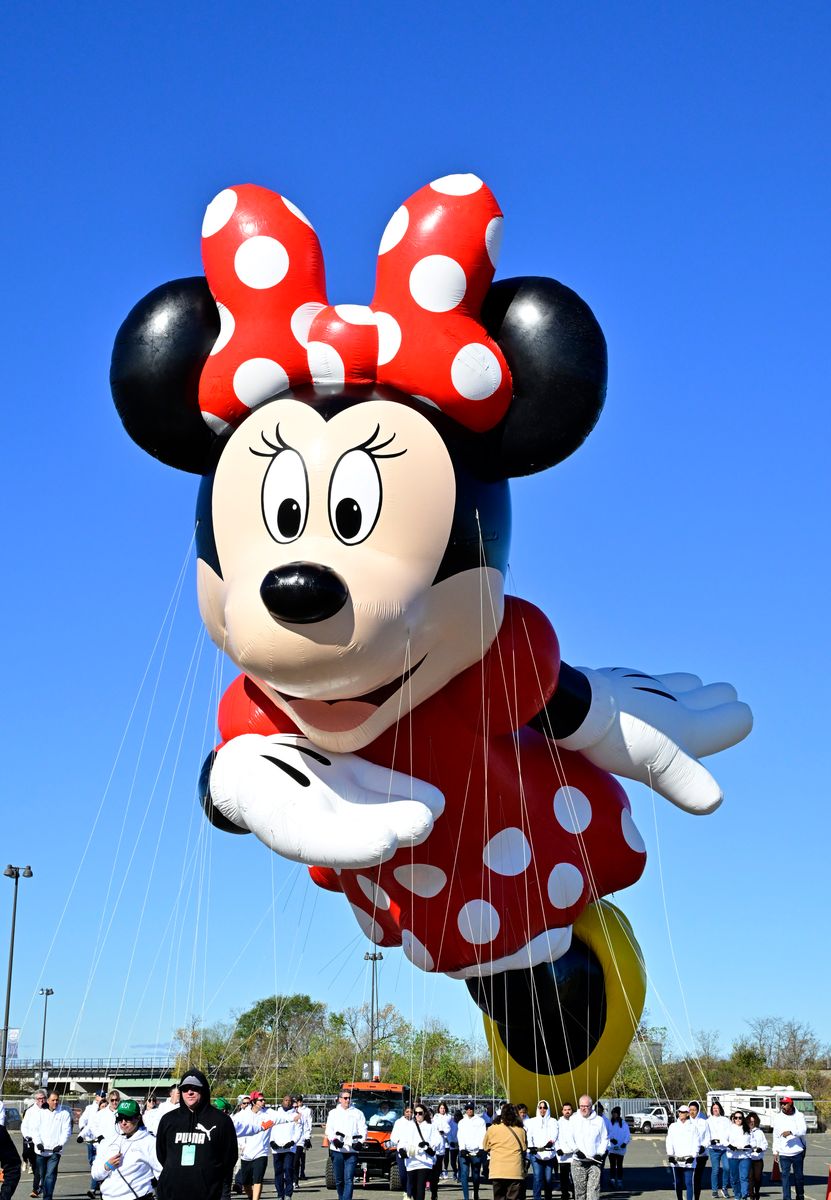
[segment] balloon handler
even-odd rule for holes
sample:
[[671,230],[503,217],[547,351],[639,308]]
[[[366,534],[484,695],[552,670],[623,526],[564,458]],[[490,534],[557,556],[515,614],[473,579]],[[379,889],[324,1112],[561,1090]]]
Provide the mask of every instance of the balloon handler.
[[509,479],[556,466],[580,446],[598,419],[606,393],[606,344],[592,311],[571,289],[549,278],[523,277],[492,283],[503,218],[491,191],[473,174],[438,178],[411,196],[391,217],[380,243],[375,294],[370,305],[327,303],[321,247],[308,220],[292,201],[248,183],[223,190],[207,208],[201,233],[205,276],[163,284],[135,306],[117,334],[110,375],[116,407],[131,438],[164,463],[201,475],[196,520],[199,604],[209,634],[242,671],[219,704],[220,744],[203,767],[200,791],[208,818],[223,831],[254,834],[275,852],[306,865],[319,886],[344,893],[367,937],[381,947],[399,946],[417,967],[463,980],[480,1009],[506,1093],[547,1096],[556,1104],[605,1090],[629,1044],[642,1010],[645,987],[641,954],[626,918],[602,897],[636,882],[645,866],[644,845],[616,776],[642,781],[689,813],[706,814],[721,804],[721,790],[700,760],[745,738],[753,720],[732,687],[686,674],[652,675],[639,670],[574,668],[562,660],[554,629],[537,607],[505,594],[511,525]]

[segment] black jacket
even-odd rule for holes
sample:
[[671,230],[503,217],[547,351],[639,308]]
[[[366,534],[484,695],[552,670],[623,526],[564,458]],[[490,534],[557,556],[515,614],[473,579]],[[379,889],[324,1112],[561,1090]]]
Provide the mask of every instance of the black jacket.
[[0,1165],[4,1173],[4,1181],[0,1186],[0,1197],[4,1200],[13,1194],[19,1182],[21,1174],[21,1160],[17,1150],[4,1126],[0,1126]]
[[157,1190],[158,1200],[219,1200],[224,1182],[230,1183],[238,1153],[236,1133],[231,1118],[210,1104],[210,1087],[205,1076],[199,1070],[187,1070],[186,1075],[197,1077],[204,1086],[201,1100],[195,1109],[188,1109],[183,1100],[178,1108],[165,1113],[159,1124],[156,1142],[156,1154],[163,1168]]

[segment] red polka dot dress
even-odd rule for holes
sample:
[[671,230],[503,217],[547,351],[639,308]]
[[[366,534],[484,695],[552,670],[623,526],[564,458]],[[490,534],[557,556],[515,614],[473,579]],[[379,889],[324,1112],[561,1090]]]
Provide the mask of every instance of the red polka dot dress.
[[[344,892],[362,929],[378,946],[402,946],[407,957],[420,968],[465,976],[527,967],[555,959],[569,948],[571,926],[589,902],[636,882],[645,867],[645,847],[634,824],[627,797],[615,779],[575,753],[564,752],[527,725],[556,690],[560,648],[546,616],[527,602],[508,597],[501,631],[482,661],[468,669],[361,753],[366,758],[430,782],[444,793],[446,805],[425,843],[402,851],[378,867],[355,870],[310,869],[319,885]],[[291,722],[244,676],[230,687],[220,709],[220,728],[224,741],[241,733],[297,732]]]

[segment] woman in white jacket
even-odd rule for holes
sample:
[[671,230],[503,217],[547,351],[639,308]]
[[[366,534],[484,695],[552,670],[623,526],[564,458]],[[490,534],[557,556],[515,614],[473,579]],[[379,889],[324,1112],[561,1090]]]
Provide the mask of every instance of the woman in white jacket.
[[731,1186],[733,1190],[735,1200],[749,1200],[750,1152],[751,1142],[749,1128],[743,1111],[735,1111],[730,1118],[731,1127],[728,1142],[727,1156],[730,1167]]
[[427,1182],[430,1178],[432,1195],[432,1177],[437,1159],[443,1154],[444,1140],[438,1129],[431,1123],[429,1110],[422,1104],[417,1104],[414,1109],[414,1131],[412,1143],[406,1146],[406,1167],[408,1182],[411,1186],[412,1200],[424,1200],[426,1191]]
[[760,1200],[764,1154],[768,1147],[768,1143],[765,1135],[761,1128],[759,1116],[754,1112],[750,1112],[747,1119],[750,1141],[749,1165],[750,1175],[750,1192],[751,1200]]
[[452,1119],[447,1103],[443,1099],[438,1105],[432,1120],[432,1124],[441,1134],[444,1141],[445,1148],[441,1156],[441,1179],[447,1179],[447,1164],[449,1156],[449,1137]]
[[619,1189],[623,1187],[622,1172],[624,1156],[631,1139],[631,1133],[627,1122],[622,1119],[620,1106],[614,1106],[611,1111],[608,1129],[609,1133],[609,1181],[612,1189]]
[[712,1198],[725,1197],[730,1184],[727,1150],[731,1126],[730,1120],[725,1116],[723,1107],[718,1100],[714,1100],[710,1108],[710,1115],[707,1119],[707,1125],[710,1136],[709,1152],[711,1167]]
[[544,1192],[545,1200],[552,1200],[552,1194],[557,1175],[556,1143],[558,1134],[558,1123],[556,1118],[551,1117],[548,1102],[541,1098],[537,1106],[536,1115],[528,1120],[526,1124],[530,1162],[533,1174],[533,1200],[542,1200]]
[[114,1125],[117,1132],[99,1144],[91,1174],[105,1200],[133,1200],[137,1197],[146,1197],[151,1195],[156,1178],[161,1174],[162,1167],[156,1156],[156,1138],[144,1127],[138,1104],[133,1099],[118,1103]]

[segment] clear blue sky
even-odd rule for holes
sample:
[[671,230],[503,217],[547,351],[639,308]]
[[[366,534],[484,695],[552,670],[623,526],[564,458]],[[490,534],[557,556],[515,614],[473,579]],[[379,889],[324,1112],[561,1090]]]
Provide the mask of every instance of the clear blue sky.
[[[5,13],[1,35],[6,107],[2,321],[5,339],[3,455],[5,687],[1,859],[35,869],[22,885],[11,1025],[23,1025],[23,1054],[40,1050],[40,986],[53,986],[47,1054],[137,1052],[162,1041],[194,1011],[215,1020],[274,990],[305,990],[339,1008],[368,997],[362,942],[347,906],[254,842],[211,832],[194,803],[194,780],[212,733],[219,663],[204,644],[194,679],[188,664],[201,639],[190,560],[171,636],[158,647],[129,728],[127,722],[190,541],[195,482],[146,458],[124,435],[108,398],[108,360],[114,332],[133,302],[165,279],[198,273],[201,211],[220,187],[251,180],[284,192],[307,212],[322,238],[332,301],[365,303],[371,297],[377,241],[392,210],[422,183],[448,172],[474,170],[490,184],[507,217],[499,274],[549,273],[575,288],[594,306],[610,346],[607,410],[584,448],[560,468],[516,485],[512,588],[548,612],[570,662],[687,671],[734,682],[757,715],[753,736],[717,763],[728,799],[712,818],[688,817],[633,785],[629,791],[651,856],[641,883],[618,897],[643,945],[652,981],[647,1004],[656,1023],[677,1025],[677,1047],[699,1026],[741,1035],[744,1018],[771,1012],[806,1020],[831,1041],[831,972],[824,935],[828,924],[828,249],[829,8],[820,2],[576,3],[264,4],[60,5],[51,1]],[[417,975],[395,950],[384,959],[380,993],[418,1021],[432,1011],[467,1035],[480,1025],[462,985]],[[12,885],[0,878],[0,957],[5,953]]]

